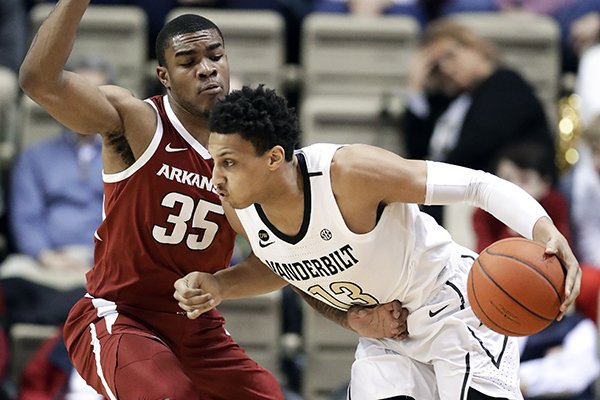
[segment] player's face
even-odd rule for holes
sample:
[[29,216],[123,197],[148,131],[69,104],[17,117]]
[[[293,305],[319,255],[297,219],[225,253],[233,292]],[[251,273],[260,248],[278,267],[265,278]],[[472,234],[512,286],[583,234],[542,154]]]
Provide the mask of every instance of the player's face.
[[213,29],[179,35],[173,38],[170,46],[165,49],[166,68],[159,67],[159,77],[168,90],[171,97],[176,104],[192,114],[207,116],[217,100],[223,98],[229,91],[229,67],[223,41],[217,31]]
[[238,134],[222,134],[211,132],[209,140],[208,149],[214,161],[212,182],[217,188],[221,201],[226,202],[234,208],[241,209],[260,202],[269,191],[265,189],[269,180],[270,166],[270,155],[268,151],[262,156],[257,155],[254,147],[249,141],[245,140]]

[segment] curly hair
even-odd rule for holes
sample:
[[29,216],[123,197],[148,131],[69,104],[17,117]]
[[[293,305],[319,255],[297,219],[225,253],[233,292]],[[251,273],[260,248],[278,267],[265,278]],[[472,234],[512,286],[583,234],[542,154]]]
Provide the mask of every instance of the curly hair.
[[245,85],[241,90],[233,91],[223,99],[216,104],[211,113],[209,124],[210,131],[222,134],[238,134],[253,145],[258,156],[279,144],[285,151],[285,157],[287,161],[291,161],[294,150],[299,142],[299,131],[297,117],[294,109],[289,107],[285,98],[277,95],[274,90],[265,88],[263,84],[254,89]]
[[223,36],[217,25],[208,19],[198,15],[192,14],[184,14],[166,23],[157,36],[155,46],[158,64],[161,66],[166,66],[165,51],[170,42],[173,37],[183,34],[213,29],[216,30],[223,41]]

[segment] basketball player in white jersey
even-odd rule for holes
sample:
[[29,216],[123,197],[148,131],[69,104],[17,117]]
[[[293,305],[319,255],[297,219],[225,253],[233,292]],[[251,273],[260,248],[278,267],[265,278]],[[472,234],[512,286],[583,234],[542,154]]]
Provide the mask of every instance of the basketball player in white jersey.
[[405,159],[381,149],[365,145],[318,144],[294,151],[299,139],[296,117],[283,99],[270,90],[245,88],[229,95],[214,107],[210,123],[209,151],[214,159],[213,180],[233,227],[250,241],[254,256],[239,266],[211,274],[195,272],[176,282],[175,298],[192,319],[228,298],[239,298],[274,290],[290,283],[307,294],[341,310],[355,304],[370,305],[400,300],[410,313],[407,322],[409,336],[406,340],[360,338],[352,371],[348,398],[353,400],[402,399],[430,400],[522,399],[518,382],[518,350],[515,339],[498,334],[483,326],[472,313],[466,293],[466,277],[476,254],[454,242],[448,233],[429,216],[420,212],[417,204],[443,204],[465,202],[485,209],[519,233],[546,246],[546,253],[558,255],[567,265],[566,300],[561,306],[561,317],[579,293],[580,279],[579,265],[567,243],[539,204],[519,187],[489,174],[447,164]]

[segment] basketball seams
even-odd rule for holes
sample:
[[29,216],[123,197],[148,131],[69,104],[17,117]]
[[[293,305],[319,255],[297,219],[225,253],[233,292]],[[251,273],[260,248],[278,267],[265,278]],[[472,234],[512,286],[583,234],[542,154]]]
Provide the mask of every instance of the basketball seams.
[[[554,291],[557,296],[559,303],[563,303],[559,289],[555,286],[553,281],[546,275],[530,262],[509,254],[493,252],[488,247],[484,252],[492,256],[506,257],[507,258],[516,261],[525,265],[531,269],[544,278],[552,287]],[[561,268],[564,273],[564,268],[561,263]]]
[[[486,325],[490,324],[494,325],[497,329],[493,329],[496,331],[503,334],[522,335],[522,333],[512,331],[501,326],[497,323],[486,313],[484,308],[479,301],[474,285],[474,279],[470,276],[468,280],[469,281],[472,294],[477,305],[479,311],[482,313],[486,320]],[[470,275],[473,273],[472,270]]]
[[467,281],[467,293],[471,303],[473,312],[483,323],[496,332],[510,336],[524,336],[538,332],[548,326],[560,313],[559,307],[564,296],[565,267],[556,256],[545,254],[545,246],[532,240],[517,237],[497,241],[483,250],[472,265]]
[[[512,295],[510,294],[501,286],[497,282],[486,269],[484,265],[482,264],[480,258],[476,261],[479,265],[480,269],[491,282],[511,300],[520,306],[520,307],[534,316],[545,321],[551,322],[555,318],[548,318],[541,315],[532,310],[527,306],[523,304]],[[522,260],[515,258],[507,256],[507,258],[511,258],[524,264],[525,264]],[[553,288],[554,290],[554,285],[551,285]],[[540,272],[536,270],[536,272]],[[560,303],[560,296],[559,301]]]

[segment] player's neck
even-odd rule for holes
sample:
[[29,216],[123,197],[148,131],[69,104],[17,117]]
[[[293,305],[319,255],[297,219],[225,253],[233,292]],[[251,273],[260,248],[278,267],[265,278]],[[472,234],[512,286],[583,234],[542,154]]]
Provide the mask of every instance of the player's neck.
[[280,179],[274,186],[273,194],[261,205],[268,219],[277,229],[286,234],[292,236],[296,235],[300,230],[304,216],[304,184],[303,177],[296,158],[281,171]]
[[176,113],[177,117],[185,128],[190,134],[195,139],[202,145],[206,148],[208,144],[208,140],[210,133],[208,126],[208,122],[207,118],[195,116],[187,112]]
[[169,97],[169,103],[173,112],[179,121],[195,140],[196,139],[202,146],[207,147],[210,133],[208,126],[209,115],[201,115],[198,113],[190,112],[171,97]]

